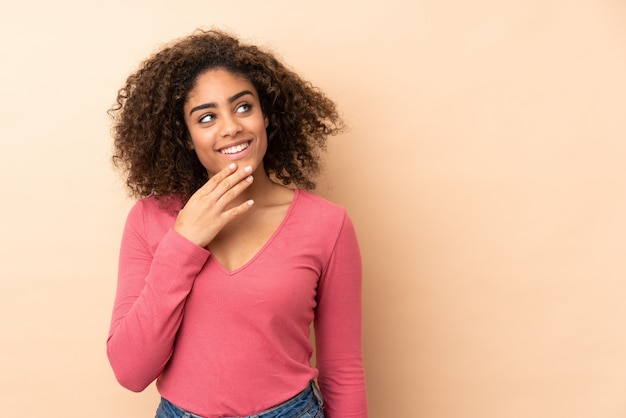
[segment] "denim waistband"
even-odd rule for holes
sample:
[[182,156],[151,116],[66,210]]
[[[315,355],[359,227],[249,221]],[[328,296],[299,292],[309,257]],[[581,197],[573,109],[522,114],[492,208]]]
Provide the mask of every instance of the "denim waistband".
[[315,381],[312,380],[309,384],[306,389],[301,392],[290,399],[284,402],[269,409],[255,414],[250,416],[244,417],[222,417],[225,418],[263,418],[269,416],[273,413],[288,408],[292,405],[296,404],[308,398],[311,398],[316,400],[320,408],[324,407],[323,406],[323,400],[320,392]]
[[[280,404],[274,406],[269,409],[244,417],[239,417],[221,416],[218,418],[272,418],[275,413],[280,413],[291,408],[296,408],[299,404],[303,404],[303,408],[312,402],[316,402],[319,408],[323,408],[323,399],[316,382],[312,380],[307,387],[307,388],[290,399]],[[178,407],[170,402],[166,398],[161,398],[161,404],[160,408],[166,409],[174,413],[176,417],[202,418],[201,416],[193,414]]]

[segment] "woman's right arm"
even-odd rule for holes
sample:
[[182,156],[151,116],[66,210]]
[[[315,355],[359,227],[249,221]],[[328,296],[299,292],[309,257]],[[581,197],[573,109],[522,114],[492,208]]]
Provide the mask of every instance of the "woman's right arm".
[[233,206],[234,201],[252,183],[251,166],[239,169],[233,163],[215,175],[193,195],[179,213],[173,228],[169,229],[155,247],[149,241],[147,231],[153,231],[153,226],[146,225],[144,202],[138,202],[130,212],[124,230],[120,253],[117,290],[109,336],[107,342],[107,354],[117,379],[125,387],[134,391],[141,391],[160,375],[172,354],[176,335],[183,318],[185,301],[193,286],[195,278],[211,255],[205,248],[224,226],[249,210],[253,204],[250,200]]
[[123,235],[120,253],[117,289],[110,331],[107,343],[107,353],[116,377],[122,386],[134,391],[141,391],[159,376],[172,354],[175,336],[182,320],[185,301],[192,287],[196,276],[206,262],[210,254],[208,251],[192,243],[172,229],[167,232],[159,243],[155,250],[151,250],[147,240],[144,222],[144,205],[139,201],[129,214]]

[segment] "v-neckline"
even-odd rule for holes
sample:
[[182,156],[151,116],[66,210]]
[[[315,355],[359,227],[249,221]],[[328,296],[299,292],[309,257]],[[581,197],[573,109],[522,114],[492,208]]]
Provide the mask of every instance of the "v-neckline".
[[252,257],[240,266],[232,270],[230,270],[223,266],[218,259],[214,256],[211,257],[212,262],[225,274],[229,276],[235,275],[249,266],[264,253],[266,249],[273,242],[285,225],[292,212],[294,209],[300,193],[300,189],[295,188],[293,198],[283,218],[274,231],[267,240]]

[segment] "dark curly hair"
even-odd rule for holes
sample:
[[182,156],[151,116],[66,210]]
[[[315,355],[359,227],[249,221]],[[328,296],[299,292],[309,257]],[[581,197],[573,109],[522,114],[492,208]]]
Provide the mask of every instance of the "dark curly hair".
[[210,69],[223,69],[246,78],[252,83],[258,92],[262,111],[269,121],[267,130],[268,146],[264,159],[264,166],[268,176],[273,176],[284,184],[310,189],[316,187],[313,178],[320,168],[319,151],[325,149],[326,138],[341,131],[343,124],[334,103],[321,91],[289,69],[272,54],[256,46],[242,43],[235,37],[219,30],[197,31],[167,46],[142,63],[137,71],[129,76],[124,86],[118,91],[116,103],[109,111],[113,119],[114,154],[113,163],[127,174],[126,183],[133,197],[179,195],[185,201],[208,180],[208,174],[189,145],[191,139],[184,120],[183,108],[189,92],[194,88],[198,76]]

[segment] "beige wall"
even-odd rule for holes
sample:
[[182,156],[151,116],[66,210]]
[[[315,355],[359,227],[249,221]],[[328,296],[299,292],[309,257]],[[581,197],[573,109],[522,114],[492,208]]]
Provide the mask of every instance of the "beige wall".
[[109,164],[110,142],[106,112],[128,72],[160,44],[202,26],[216,25],[275,48],[286,61],[337,100],[352,130],[333,141],[319,193],[348,207],[357,227],[364,256],[365,353],[372,417],[487,418],[626,417],[626,169],[626,7],[622,0],[332,1],[300,2],[272,0],[239,2],[116,0],[105,2],[0,0],[0,172],[3,187],[0,253],[0,397],[3,416],[76,417],[153,417],[157,396],[153,388],[136,395],[117,386],[105,356],[105,341],[114,290],[118,244],[129,201]]

